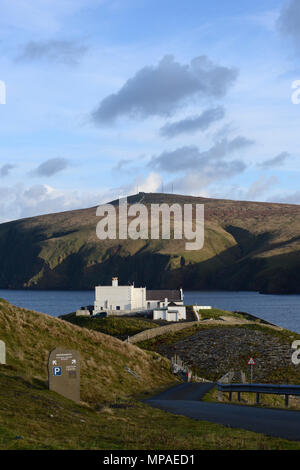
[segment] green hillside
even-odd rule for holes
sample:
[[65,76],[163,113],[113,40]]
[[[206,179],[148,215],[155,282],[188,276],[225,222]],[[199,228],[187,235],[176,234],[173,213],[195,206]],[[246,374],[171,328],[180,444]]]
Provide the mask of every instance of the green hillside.
[[148,206],[152,203],[202,203],[205,207],[205,241],[203,249],[196,251],[185,251],[185,240],[110,240],[100,241],[96,236],[96,226],[100,219],[96,215],[96,208],[51,214],[0,224],[0,288],[77,289],[89,289],[100,283],[110,283],[112,275],[118,275],[121,283],[135,282],[139,285],[145,285],[149,288],[224,289],[231,290],[255,290],[267,293],[300,293],[300,211],[297,205],[221,200],[154,193],[140,193],[127,199],[129,204],[140,202]]
[[[134,346],[110,336],[73,325],[57,318],[16,307],[1,299],[0,304],[0,338],[7,344],[7,362],[16,371],[23,376],[32,378],[40,383],[47,383],[47,365],[49,352],[55,347],[62,347],[79,350],[81,357],[81,378],[82,390],[81,397],[82,401],[90,404],[110,402],[114,399],[129,398],[138,394],[150,393],[175,381],[173,374],[171,374],[169,362],[154,353],[145,352]],[[127,372],[127,367],[139,375],[139,380]]]
[[132,336],[139,333],[139,332],[167,324],[167,321],[155,321],[148,319],[133,317],[114,317],[112,316],[104,318],[97,318],[83,317],[77,316],[74,312],[69,314],[63,315],[60,318],[73,324],[81,327],[97,331],[105,334],[110,335],[122,340],[127,340],[128,336]]
[[[285,441],[246,431],[226,427],[170,414],[141,403],[138,398],[152,394],[175,383],[176,379],[170,372],[169,362],[154,352],[147,352],[109,336],[70,324],[62,320],[16,307],[0,299],[0,338],[7,343],[7,366],[0,365],[0,449],[146,449],[150,450],[215,449],[300,449],[299,442]],[[56,346],[79,349],[81,356],[81,404],[76,404],[57,394],[48,390],[46,365],[49,350]],[[140,381],[125,370],[124,365],[139,373]]]

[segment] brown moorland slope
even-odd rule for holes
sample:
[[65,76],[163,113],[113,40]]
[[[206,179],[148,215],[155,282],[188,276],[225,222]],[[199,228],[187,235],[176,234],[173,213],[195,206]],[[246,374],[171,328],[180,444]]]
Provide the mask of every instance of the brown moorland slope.
[[220,289],[231,290],[255,290],[267,293],[300,293],[300,211],[298,205],[212,199],[157,193],[140,193],[127,199],[129,204],[142,203],[150,207],[151,203],[205,204],[205,240],[203,249],[195,251],[185,251],[185,240],[99,240],[96,235],[96,226],[100,219],[96,215],[96,207],[46,215],[9,222],[0,225],[0,288],[74,289],[91,289],[95,284],[110,283],[112,275],[118,275],[121,283],[135,282],[150,288]]

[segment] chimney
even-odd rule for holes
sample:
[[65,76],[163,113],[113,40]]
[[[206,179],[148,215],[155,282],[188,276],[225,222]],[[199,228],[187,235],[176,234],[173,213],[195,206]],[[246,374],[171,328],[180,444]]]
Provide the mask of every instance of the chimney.
[[180,288],[181,300],[182,302],[184,298],[183,290],[184,289]]
[[112,286],[117,287],[118,285],[118,277],[113,277],[112,280]]

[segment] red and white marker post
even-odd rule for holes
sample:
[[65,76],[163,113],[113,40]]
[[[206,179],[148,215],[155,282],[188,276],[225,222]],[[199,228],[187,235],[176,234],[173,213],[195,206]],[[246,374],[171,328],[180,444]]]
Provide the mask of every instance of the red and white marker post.
[[256,365],[256,363],[253,357],[251,357],[248,362],[248,365],[250,365],[251,371],[251,381],[250,383],[254,382],[253,381],[253,365]]

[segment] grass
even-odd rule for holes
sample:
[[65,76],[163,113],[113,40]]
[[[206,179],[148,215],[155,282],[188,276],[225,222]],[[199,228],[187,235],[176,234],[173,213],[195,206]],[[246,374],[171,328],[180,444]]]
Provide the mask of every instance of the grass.
[[148,450],[217,449],[237,450],[242,449],[300,449],[300,443],[274,438],[243,430],[233,429],[203,421],[198,421],[164,412],[134,400],[120,402],[117,408],[113,404],[99,405],[96,409],[75,404],[54,393],[50,392],[40,384],[34,384],[18,376],[13,368],[0,368],[0,449],[49,449],[87,449],[92,450],[107,449],[144,449]]
[[242,312],[234,312],[222,310],[220,309],[213,308],[211,309],[207,309],[199,310],[198,312],[200,316],[200,320],[206,320],[210,319],[217,320],[222,320],[222,317],[229,317],[232,319],[246,320],[250,321],[264,325],[270,325],[270,323],[266,321],[248,313]]
[[205,320],[209,319],[220,320],[221,318],[222,317],[229,316],[232,318],[244,319],[245,317],[244,315],[237,313],[214,308],[210,309],[206,309],[200,310],[198,312],[201,320]]
[[[78,350],[81,355],[81,370],[82,400],[87,403],[110,401],[114,396],[122,398],[167,386],[175,382],[175,378],[171,372],[168,360],[154,353],[141,350],[137,347],[102,333],[85,329],[50,316],[15,307],[4,300],[0,300],[0,325],[1,339],[5,341],[7,348],[7,361],[9,365],[14,366],[19,373],[43,381],[47,380],[47,365],[49,353],[54,347],[60,346],[65,348]],[[124,369],[128,367],[139,375],[140,381],[135,378]]]
[[[201,330],[208,329],[212,328],[212,325],[208,324],[204,324],[198,323],[199,324],[194,324],[189,328],[173,332],[166,333],[166,334],[155,337],[148,340],[142,341],[137,344],[140,348],[151,351],[155,351],[159,345],[164,345],[173,344],[183,339],[193,335]],[[218,325],[221,329],[224,325]]]
[[[0,366],[0,449],[110,449],[149,449],[153,450],[214,449],[300,449],[300,443],[269,437],[259,434],[178,416],[152,408],[139,401],[179,382],[171,373],[169,362],[154,352],[145,351],[110,336],[73,325],[62,320],[13,306],[2,299],[0,303],[0,335],[7,345],[7,366]],[[56,346],[78,349],[81,354],[81,404],[76,404],[55,393],[48,390],[46,365],[49,351]],[[123,369],[125,364],[140,375],[139,381]]]
[[62,319],[78,326],[116,337],[123,340],[130,336],[132,336],[142,331],[160,326],[159,322],[153,322],[152,320],[130,317],[113,317],[99,318],[77,317],[74,313],[62,316]]
[[[232,401],[229,400],[229,394],[223,392],[223,397],[222,402],[227,403],[243,405],[273,408],[287,409],[285,406],[285,400],[284,396],[272,394],[260,394],[260,403],[261,404],[257,405],[256,400],[256,393],[243,392],[241,395],[241,401],[238,401],[238,397],[237,393],[232,393]],[[210,402],[219,402],[218,397],[218,391],[216,386],[207,393],[203,399],[203,401]],[[300,410],[300,397],[290,397],[290,401],[288,409],[296,410]]]
[[[211,329],[214,325],[200,323],[192,325],[190,328],[169,333],[138,343],[139,347],[148,350],[154,351],[158,345],[165,344],[173,344],[183,339],[193,335],[199,331],[207,329]],[[300,338],[300,334],[288,330],[276,328],[261,324],[259,322],[256,324],[243,324],[242,327],[248,329],[261,331],[267,334],[274,336],[282,341],[291,343],[296,340]],[[240,328],[242,325],[230,325],[226,324],[222,325],[218,324],[217,327],[220,328]],[[214,319],[218,320],[218,316],[216,316]],[[224,311],[222,311],[222,315],[224,315]],[[221,316],[219,313],[216,314]]]

